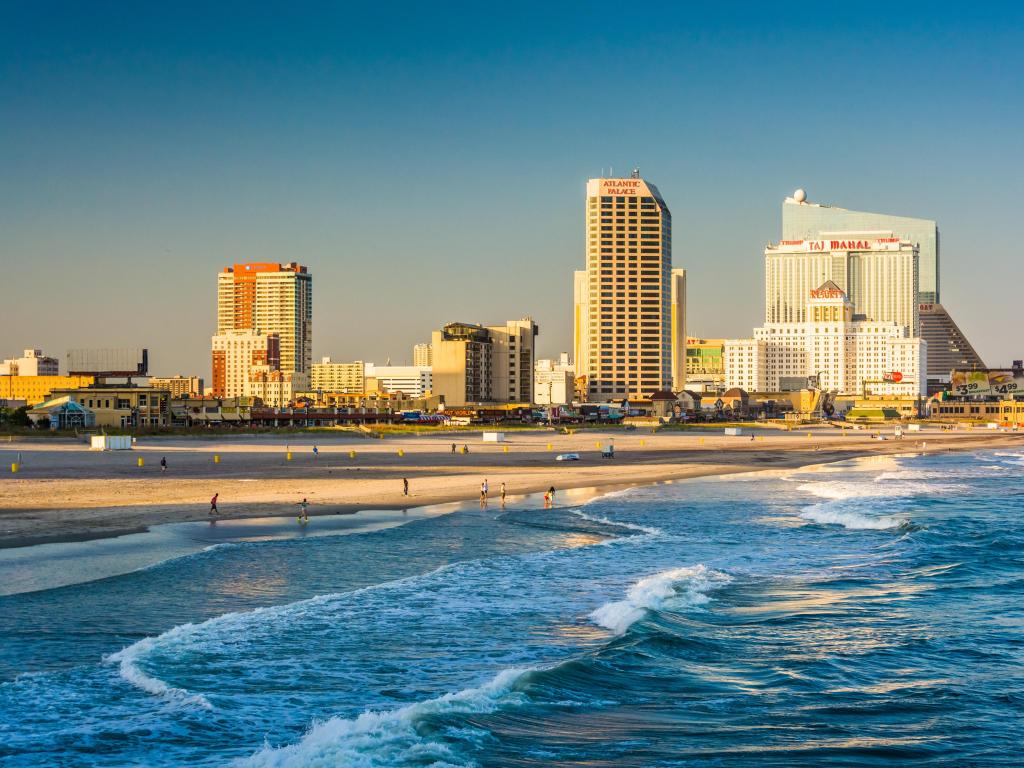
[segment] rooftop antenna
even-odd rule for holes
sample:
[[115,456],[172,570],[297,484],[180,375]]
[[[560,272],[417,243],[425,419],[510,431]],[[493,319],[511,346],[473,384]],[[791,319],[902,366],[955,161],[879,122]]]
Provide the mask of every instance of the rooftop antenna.
[[634,179],[639,179],[640,177],[640,172],[638,167],[634,167],[632,171],[631,172],[631,178]]

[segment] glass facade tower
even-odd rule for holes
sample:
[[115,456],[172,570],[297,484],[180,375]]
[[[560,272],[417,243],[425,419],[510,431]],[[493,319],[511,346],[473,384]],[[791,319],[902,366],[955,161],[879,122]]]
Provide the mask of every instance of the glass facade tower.
[[932,220],[855,211],[789,198],[785,199],[782,209],[782,240],[816,240],[832,234],[872,233],[889,232],[900,238],[917,244],[919,250],[918,265],[918,290],[920,303],[940,303],[939,258],[939,234],[936,222]]

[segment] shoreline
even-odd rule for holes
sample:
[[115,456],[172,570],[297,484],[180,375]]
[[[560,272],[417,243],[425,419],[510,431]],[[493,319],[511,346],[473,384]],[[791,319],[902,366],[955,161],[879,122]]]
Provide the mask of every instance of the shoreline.
[[[913,439],[879,441],[820,434],[812,436],[759,437],[760,443],[736,437],[707,437],[720,445],[704,447],[704,436],[615,436],[617,450],[631,442],[639,444],[616,454],[616,459],[553,464],[550,449],[519,440],[514,455],[474,444],[469,457],[456,457],[458,471],[453,473],[447,450],[448,440],[409,439],[408,456],[395,458],[394,447],[377,445],[372,463],[357,467],[329,464],[351,448],[349,444],[321,442],[320,457],[298,466],[280,460],[278,452],[261,449],[254,454],[250,444],[225,447],[212,440],[203,446],[145,445],[132,453],[159,462],[146,454],[167,453],[171,467],[214,451],[242,453],[256,469],[240,473],[237,466],[213,472],[204,464],[206,477],[163,476],[155,470],[145,480],[122,466],[131,456],[21,447],[26,453],[75,453],[89,472],[96,462],[109,468],[98,477],[72,479],[66,470],[49,474],[35,470],[42,477],[0,480],[0,549],[113,538],[146,532],[159,525],[208,520],[207,490],[224,486],[229,488],[220,521],[294,515],[297,498],[310,497],[309,517],[356,514],[361,511],[408,510],[439,505],[474,502],[481,478],[489,478],[494,507],[500,482],[506,481],[510,497],[541,493],[552,485],[558,490],[624,488],[670,481],[769,470],[787,470],[874,455],[973,451],[1024,446],[1024,434],[923,433]],[[559,450],[574,451],[587,441],[587,453],[594,454],[594,433],[563,440]],[[414,493],[404,497],[395,487],[408,475]],[[295,452],[306,447],[291,439]],[[262,474],[260,478],[242,477],[238,474]]]

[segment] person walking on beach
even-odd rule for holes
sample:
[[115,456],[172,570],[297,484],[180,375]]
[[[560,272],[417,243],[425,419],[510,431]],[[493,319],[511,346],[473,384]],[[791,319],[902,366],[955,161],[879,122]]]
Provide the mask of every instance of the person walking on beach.
[[468,454],[469,452],[468,445],[464,444],[462,449],[462,453],[464,454]]
[[166,457],[162,457],[160,461],[161,473],[165,473],[167,468],[167,464]]
[[480,490],[480,506],[482,507],[486,506],[487,502],[487,496],[488,490],[487,483],[486,479],[481,483]]
[[452,443],[451,448],[451,452],[453,455],[457,453],[457,448],[456,443]]
[[304,497],[302,501],[299,505],[300,509],[300,513],[298,519],[299,523],[304,523],[308,522],[308,500]]
[[500,487],[500,495],[501,505],[503,509],[505,507],[506,499],[506,486],[505,482],[501,482]]
[[408,497],[409,493],[409,482],[407,478],[403,478],[403,495]]
[[319,451],[317,445],[314,445],[312,450],[315,460],[318,456]]
[[219,513],[217,505],[217,501],[219,496],[219,492],[215,493],[210,502],[210,509],[209,514],[211,515],[215,514],[219,515]]

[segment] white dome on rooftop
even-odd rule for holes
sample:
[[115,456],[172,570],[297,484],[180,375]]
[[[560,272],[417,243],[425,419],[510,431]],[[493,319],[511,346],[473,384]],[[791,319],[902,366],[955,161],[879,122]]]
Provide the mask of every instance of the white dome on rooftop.
[[806,193],[804,189],[800,188],[793,193],[793,199],[798,203],[802,203],[806,201]]

